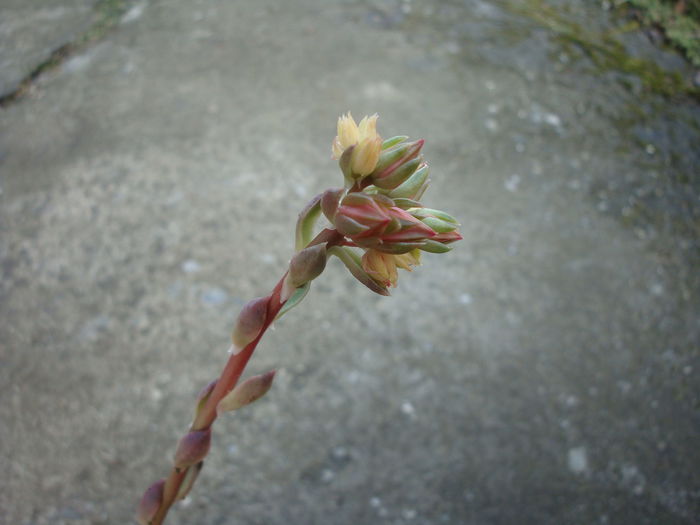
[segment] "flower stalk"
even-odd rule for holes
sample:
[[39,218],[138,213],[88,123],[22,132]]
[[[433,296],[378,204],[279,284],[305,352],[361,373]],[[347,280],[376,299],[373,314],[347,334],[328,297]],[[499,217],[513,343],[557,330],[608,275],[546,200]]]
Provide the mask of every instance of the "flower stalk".
[[[274,371],[238,383],[259,342],[273,322],[303,300],[312,283],[323,271],[330,256],[336,256],[357,280],[377,294],[389,296],[389,288],[397,285],[399,268],[409,271],[420,263],[420,251],[443,253],[450,250],[449,244],[461,239],[456,219],[442,211],[423,207],[419,201],[428,186],[428,168],[421,155],[423,140],[406,142],[407,136],[398,136],[384,141],[376,131],[377,115],[363,118],[358,126],[349,113],[338,120],[338,134],[332,144],[333,157],[337,159],[345,180],[345,188],[327,190],[313,198],[299,215],[296,231],[296,252],[290,261],[289,267],[269,295],[254,299],[245,305],[234,324],[230,355],[219,377],[203,388],[196,400],[194,419],[188,431],[179,441],[169,476],[152,484],[143,495],[137,514],[140,525],[159,525],[163,523],[172,505],[186,496],[194,485],[211,445],[213,422],[227,412],[241,409],[264,395],[272,386]],[[316,223],[322,212],[332,225],[314,235]]]

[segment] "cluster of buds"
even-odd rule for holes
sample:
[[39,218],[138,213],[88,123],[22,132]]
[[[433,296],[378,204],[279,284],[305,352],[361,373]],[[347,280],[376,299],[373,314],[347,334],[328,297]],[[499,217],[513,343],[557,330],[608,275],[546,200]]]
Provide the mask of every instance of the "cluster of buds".
[[[461,239],[456,219],[444,212],[422,206],[420,201],[429,184],[429,168],[421,156],[424,140],[410,141],[404,135],[383,140],[377,132],[377,115],[364,117],[358,126],[349,112],[338,120],[338,133],[332,145],[333,156],[338,160],[345,179],[344,188],[328,190],[314,198],[299,215],[296,231],[296,251],[284,275],[269,295],[252,300],[244,306],[234,325],[230,357],[220,376],[202,389],[196,401],[194,419],[188,431],[179,441],[169,477],[152,484],[143,495],[138,511],[138,522],[143,525],[161,525],[172,504],[185,498],[197,479],[210,448],[213,422],[224,413],[237,410],[259,399],[270,389],[275,375],[274,371],[238,382],[261,337],[272,323],[304,298],[311,284],[324,270],[329,256],[337,256],[360,282],[378,294],[389,295],[388,289],[397,283],[399,269],[409,270],[420,264],[421,252],[444,253],[451,249],[450,244]],[[316,222],[322,212],[332,225],[314,236]]]
[[385,287],[397,285],[397,268],[409,270],[420,263],[420,251],[443,253],[450,250],[449,244],[462,238],[457,229],[459,225],[455,218],[444,212],[424,207],[419,201],[429,184],[429,169],[421,154],[424,140],[407,142],[404,135],[382,141],[376,130],[377,116],[364,117],[358,126],[349,113],[338,120],[338,134],[332,144],[333,156],[338,159],[347,183],[344,189],[329,190],[322,195],[320,203],[323,212],[338,232],[347,239],[346,246],[364,249],[360,266],[372,279]]

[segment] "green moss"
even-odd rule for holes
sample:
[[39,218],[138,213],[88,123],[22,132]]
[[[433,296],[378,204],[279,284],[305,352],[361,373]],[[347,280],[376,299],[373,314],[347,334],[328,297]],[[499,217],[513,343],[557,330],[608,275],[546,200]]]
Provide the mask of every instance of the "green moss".
[[615,6],[625,8],[633,7],[644,25],[659,27],[664,32],[670,43],[683,52],[694,65],[700,67],[700,0],[687,0],[683,3],[679,0],[617,0]]
[[[651,60],[631,56],[618,38],[621,33],[638,29],[639,25],[635,23],[628,23],[613,30],[601,33],[586,29],[565,17],[561,10],[553,7],[542,0],[512,0],[507,3],[509,9],[532,20],[553,32],[560,45],[573,56],[577,56],[575,51],[591,60],[599,72],[617,71],[636,77],[647,90],[667,96],[685,94],[700,98],[700,90],[684,81],[679,73],[667,71]],[[638,1],[659,1],[657,0],[634,0]]]

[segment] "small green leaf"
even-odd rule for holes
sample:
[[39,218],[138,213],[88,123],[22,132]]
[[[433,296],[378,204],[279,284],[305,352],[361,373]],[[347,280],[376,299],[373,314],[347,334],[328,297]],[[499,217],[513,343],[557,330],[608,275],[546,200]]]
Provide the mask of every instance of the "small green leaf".
[[295,242],[297,251],[301,250],[310,242],[313,237],[313,230],[321,211],[320,201],[321,197],[321,193],[312,199],[306,206],[299,215],[296,228]]
[[307,283],[295,289],[295,290],[279,311],[275,319],[281,318],[284,314],[290,310],[302,301],[308,292],[310,288],[311,282],[307,282]]

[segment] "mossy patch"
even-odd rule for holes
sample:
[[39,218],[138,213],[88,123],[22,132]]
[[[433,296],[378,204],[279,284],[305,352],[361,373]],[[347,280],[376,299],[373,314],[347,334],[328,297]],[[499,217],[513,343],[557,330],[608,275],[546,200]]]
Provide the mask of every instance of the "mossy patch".
[[694,66],[700,67],[700,0],[616,0],[615,6],[630,12],[645,26],[653,26],[661,30],[671,44],[682,52]]
[[700,90],[682,77],[678,72],[668,71],[652,60],[632,56],[618,37],[625,32],[639,29],[639,24],[635,22],[627,23],[607,31],[599,32],[585,28],[566,17],[562,10],[552,6],[543,0],[519,0],[506,3],[509,9],[529,18],[552,32],[563,48],[573,56],[579,55],[588,58],[599,72],[615,71],[627,74],[638,80],[646,90],[666,96],[680,95],[684,94],[700,99]]

